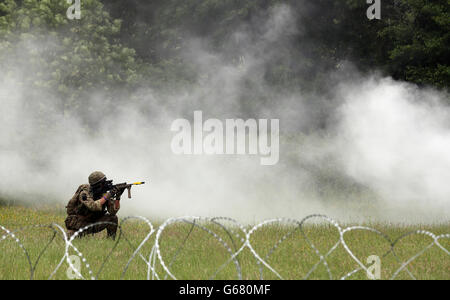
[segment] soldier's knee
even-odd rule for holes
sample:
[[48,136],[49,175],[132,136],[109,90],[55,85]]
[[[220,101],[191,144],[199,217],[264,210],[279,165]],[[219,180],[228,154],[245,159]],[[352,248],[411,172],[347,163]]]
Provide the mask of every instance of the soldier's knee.
[[66,218],[65,223],[67,229],[69,230],[76,231],[85,226],[86,225],[84,221],[76,216],[70,216]]

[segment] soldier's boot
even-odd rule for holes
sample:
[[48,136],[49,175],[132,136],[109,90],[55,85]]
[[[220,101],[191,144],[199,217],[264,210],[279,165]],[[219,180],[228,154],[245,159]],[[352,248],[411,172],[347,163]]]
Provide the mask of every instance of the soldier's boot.
[[115,229],[109,229],[108,227],[107,232],[107,238],[112,238],[110,239],[115,240],[116,236],[117,226],[115,226]]
[[118,225],[118,217],[116,216],[109,216],[108,221],[115,224],[108,224],[106,228],[107,230],[107,237],[113,239],[111,240],[115,240],[116,236],[117,229]]

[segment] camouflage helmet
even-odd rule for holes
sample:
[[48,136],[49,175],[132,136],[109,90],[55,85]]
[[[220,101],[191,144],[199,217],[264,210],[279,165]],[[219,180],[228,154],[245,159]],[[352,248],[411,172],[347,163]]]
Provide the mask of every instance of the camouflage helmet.
[[91,186],[96,184],[100,182],[105,179],[106,179],[106,175],[103,173],[99,171],[94,171],[96,172],[91,173],[88,178],[89,182],[89,183]]

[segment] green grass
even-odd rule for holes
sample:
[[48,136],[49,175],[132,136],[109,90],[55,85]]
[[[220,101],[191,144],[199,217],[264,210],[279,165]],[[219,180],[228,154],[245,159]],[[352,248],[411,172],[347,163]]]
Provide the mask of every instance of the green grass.
[[[186,223],[176,223],[167,227],[162,233],[160,241],[161,252],[166,263],[177,279],[209,279],[221,265],[229,259],[230,255],[221,243],[203,230]],[[317,256],[298,229],[291,224],[277,224],[262,226],[251,237],[251,243],[258,254],[285,279],[302,279],[319,260]],[[400,262],[392,253],[384,256],[390,249],[389,243],[382,237],[372,232],[357,230],[345,234],[345,239],[349,247],[364,264],[369,255],[378,255],[381,259],[381,279],[389,279],[402,264],[432,242],[432,238],[422,235],[411,235],[399,241],[394,250]],[[144,222],[130,221],[123,225],[123,235],[98,277],[100,279],[119,279],[127,263],[135,249],[148,233],[148,227]],[[57,223],[63,226],[65,216],[62,210],[49,207],[37,209],[18,206],[0,206],[0,224],[12,231],[29,225]],[[418,279],[450,279],[450,256],[434,245],[409,265],[408,270]],[[0,242],[0,279],[30,279],[30,267],[24,252],[13,239],[8,238]],[[73,243],[85,256],[95,276],[111,249],[116,245],[114,241],[106,239],[106,232],[80,239],[76,239]],[[34,279],[47,279],[56,267],[64,254],[64,242],[59,233],[42,255],[34,272]],[[53,236],[53,231],[48,228],[28,228],[16,234],[28,252],[33,265],[43,249]],[[337,230],[332,226],[324,224],[309,224],[304,227],[306,235],[323,255],[338,241],[339,235]],[[387,234],[392,241],[408,232],[419,229],[431,231],[436,235],[450,233],[450,224],[405,226],[384,224],[363,224]],[[334,279],[341,277],[358,267],[356,263],[340,244],[335,251],[326,259]],[[237,257],[242,273],[243,279],[259,279],[260,275],[259,266],[249,248],[245,248]],[[125,279],[147,279],[147,266],[140,257],[135,257],[124,276]],[[234,236],[232,240],[221,227],[204,221],[202,225],[218,234],[231,249],[240,248],[242,242]],[[236,265],[231,261],[213,278],[218,279],[237,279]],[[311,275],[309,279],[329,279],[327,270],[321,263]],[[67,279],[68,266],[65,261],[53,278],[57,279]],[[140,251],[147,259],[154,244],[154,234]],[[266,256],[278,240],[290,232],[289,237],[277,247],[266,260]],[[275,274],[263,266],[263,279],[278,279]],[[349,279],[367,279],[365,272],[359,271]],[[165,272],[158,262],[155,267],[161,279],[165,279]],[[441,239],[441,245],[450,250],[450,239]],[[412,278],[403,270],[397,278],[406,279]],[[83,265],[81,271],[85,278],[90,278],[87,268]],[[240,233],[239,227],[233,226],[233,232]],[[153,224],[156,229],[161,224]],[[69,254],[76,254],[72,249]],[[0,237],[5,233],[1,230]]]

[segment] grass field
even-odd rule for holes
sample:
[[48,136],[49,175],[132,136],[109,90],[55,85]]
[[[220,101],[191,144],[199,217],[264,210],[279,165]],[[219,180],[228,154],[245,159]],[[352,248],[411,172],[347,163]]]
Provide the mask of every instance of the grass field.
[[[260,279],[260,265],[247,246],[236,258],[224,267],[213,277],[216,272],[231,256],[227,249],[215,238],[199,227],[181,222],[166,227],[160,238],[160,249],[162,257],[172,273],[178,279],[238,279],[236,263],[239,265],[243,279]],[[107,239],[105,232],[76,240],[72,243],[83,253],[95,277],[113,247],[116,247],[98,275],[98,279],[121,279],[147,279],[147,267],[141,257],[136,256],[124,275],[123,271],[134,251],[149,232],[148,225],[140,221],[125,222],[122,228],[123,235],[117,242]],[[250,241],[256,252],[284,279],[303,279],[320,259],[297,227],[287,223],[273,223],[261,227],[252,234]],[[390,243],[380,235],[369,231],[356,230],[344,234],[346,243],[360,261],[364,263],[370,255],[378,255],[381,260],[381,279],[389,279],[402,264],[433,242],[431,237],[421,234],[410,235],[398,241],[394,248],[396,256],[390,251]],[[31,225],[56,223],[63,226],[65,216],[62,210],[41,208],[37,209],[19,206],[0,206],[0,224],[12,231]],[[450,256],[437,246],[433,245],[407,267],[410,273],[417,279],[450,279]],[[0,242],[0,279],[28,279],[31,273],[30,264],[24,252],[12,238],[8,237]],[[28,252],[32,266],[53,236],[53,232],[49,227],[19,229],[15,234]],[[33,272],[33,279],[48,279],[64,255],[65,244],[59,232],[42,254]],[[339,239],[339,234],[336,228],[328,224],[306,223],[304,230],[306,236],[317,248],[320,253],[325,254]],[[450,223],[430,226],[422,225],[406,226],[383,224],[357,224],[374,228],[384,233],[393,241],[404,234],[418,229],[427,230],[437,235],[450,233]],[[333,279],[338,279],[357,268],[357,264],[340,244],[326,259]],[[242,242],[235,234],[245,237],[238,227],[228,223],[223,223],[234,232],[224,230],[221,226],[208,222],[198,223],[214,232],[234,251],[242,246]],[[308,279],[329,279],[329,274],[324,264],[320,264],[310,275]],[[155,240],[156,231],[140,251],[147,260]],[[52,278],[56,279],[67,279],[68,265],[65,261]],[[263,266],[262,273],[264,279],[278,279],[276,275],[267,268]],[[157,259],[156,271],[160,279],[169,279]],[[358,271],[348,279],[368,279],[365,271]],[[274,245],[286,234],[290,235],[267,257]],[[450,238],[438,240],[443,247],[450,250]],[[404,270],[398,274],[397,279],[411,279],[410,275]],[[81,272],[85,278],[90,278],[88,268],[82,263]],[[0,239],[6,233],[0,229]],[[339,224],[344,227],[356,224]],[[156,229],[162,224],[153,224]],[[75,250],[70,250],[70,255],[75,254]]]

